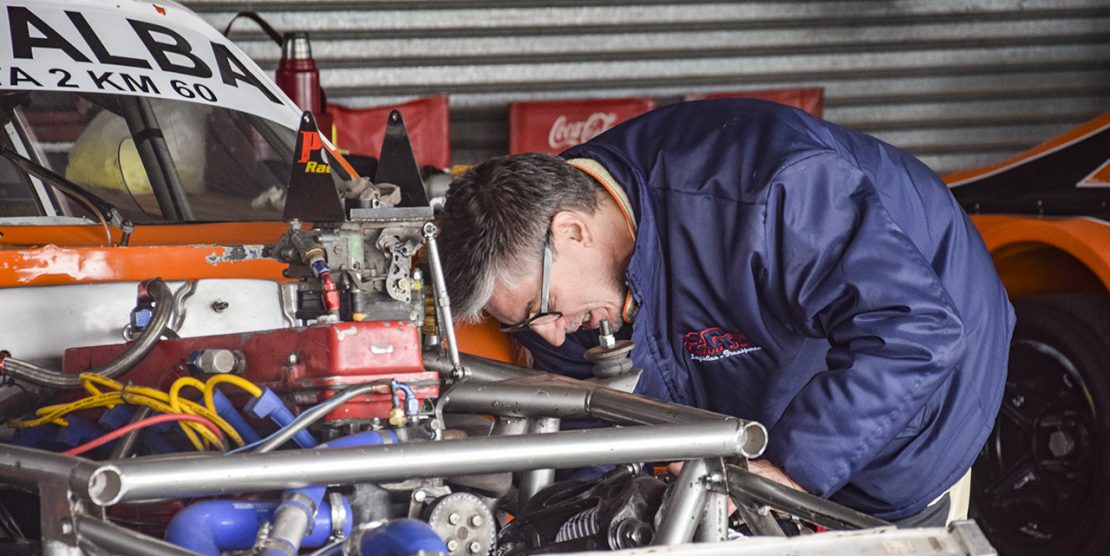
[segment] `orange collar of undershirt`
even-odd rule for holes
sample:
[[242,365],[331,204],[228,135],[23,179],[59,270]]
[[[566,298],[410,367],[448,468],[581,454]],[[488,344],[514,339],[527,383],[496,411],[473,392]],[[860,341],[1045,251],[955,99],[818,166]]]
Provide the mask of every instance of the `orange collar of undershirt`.
[[[634,242],[636,238],[637,224],[633,217],[630,204],[626,194],[621,186],[617,184],[607,170],[599,163],[591,159],[569,159],[567,163],[590,176],[608,192],[615,202],[625,218],[628,229]],[[621,313],[622,319],[626,324],[632,324],[639,308],[628,287],[626,294],[626,298],[623,304]]]

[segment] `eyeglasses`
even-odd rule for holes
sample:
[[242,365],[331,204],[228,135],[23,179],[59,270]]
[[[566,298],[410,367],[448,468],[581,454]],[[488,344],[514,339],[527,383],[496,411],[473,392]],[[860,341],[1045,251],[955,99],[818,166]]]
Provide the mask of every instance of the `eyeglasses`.
[[543,261],[541,279],[541,294],[539,312],[519,323],[511,325],[501,324],[500,331],[508,333],[515,333],[530,330],[533,326],[550,324],[562,317],[562,313],[557,311],[549,311],[550,274],[552,261],[551,236],[550,229],[546,236],[543,249]]

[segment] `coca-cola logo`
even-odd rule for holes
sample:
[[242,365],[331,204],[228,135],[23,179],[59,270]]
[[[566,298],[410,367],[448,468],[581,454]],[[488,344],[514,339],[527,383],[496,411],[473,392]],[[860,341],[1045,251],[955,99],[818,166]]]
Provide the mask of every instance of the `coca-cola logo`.
[[616,123],[617,114],[610,112],[596,112],[589,115],[586,119],[577,121],[568,121],[567,115],[561,115],[556,118],[549,132],[548,143],[551,148],[561,150],[585,142],[610,128]]

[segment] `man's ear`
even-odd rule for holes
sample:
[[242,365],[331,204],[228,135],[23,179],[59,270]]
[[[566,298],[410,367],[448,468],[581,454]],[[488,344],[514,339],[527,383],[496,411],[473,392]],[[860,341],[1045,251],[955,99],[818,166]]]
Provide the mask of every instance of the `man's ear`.
[[558,211],[552,218],[551,231],[553,240],[571,241],[587,246],[592,244],[596,239],[596,235],[591,225],[591,221],[581,212],[570,210]]

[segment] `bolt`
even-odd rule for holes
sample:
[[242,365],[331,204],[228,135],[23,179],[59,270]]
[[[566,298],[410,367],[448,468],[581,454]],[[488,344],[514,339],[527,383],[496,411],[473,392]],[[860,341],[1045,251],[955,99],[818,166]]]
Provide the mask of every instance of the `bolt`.
[[606,349],[611,349],[615,347],[615,339],[611,332],[609,322],[604,319],[600,323],[600,336],[599,338],[601,346]]
[[459,544],[457,540],[451,539],[446,544],[447,549],[448,547],[449,552],[454,552],[459,548]]
[[484,522],[481,516],[477,515],[473,515],[469,522],[472,527],[480,527]]
[[469,543],[468,549],[470,553],[477,554],[481,551],[481,544],[476,541]]
[[461,520],[461,516],[458,516],[460,515],[456,513],[452,513],[448,516],[448,520],[449,524],[453,525],[457,525]]
[[73,526],[71,522],[67,520],[61,523],[61,530],[64,535],[70,535],[73,531]]
[[1022,404],[1023,406],[1024,401],[1024,397],[1020,395],[1016,395],[1012,400],[1012,404],[1013,403],[1015,407],[1021,407]]
[[714,472],[707,477],[708,484],[713,485],[718,485],[723,482],[723,478],[720,473]]
[[1062,431],[1054,431],[1049,438],[1049,449],[1053,456],[1059,458],[1069,455],[1075,449],[1075,442],[1068,434]]
[[417,490],[413,492],[413,499],[417,502],[424,502],[427,497],[427,493],[422,490]]
[[229,303],[227,301],[216,299],[218,300],[213,301],[211,305],[212,310],[218,313],[222,312],[229,307]]
[[287,360],[289,365],[295,365],[299,363],[299,356],[294,352],[289,354]]

